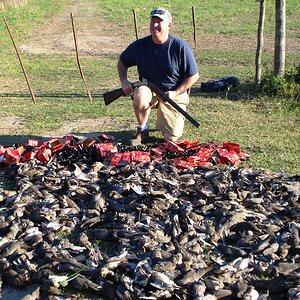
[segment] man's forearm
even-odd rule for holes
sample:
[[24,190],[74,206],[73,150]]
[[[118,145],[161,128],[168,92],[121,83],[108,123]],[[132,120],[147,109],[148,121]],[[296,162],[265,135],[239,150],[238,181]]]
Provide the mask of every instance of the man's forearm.
[[124,65],[120,59],[118,61],[117,68],[121,85],[123,90],[125,94],[126,95],[127,95],[133,92],[133,90],[132,83],[128,81],[128,75],[127,77],[128,72],[128,68],[124,66]]
[[194,83],[196,83],[199,78],[199,74],[198,73],[194,75],[185,79],[177,88],[175,91],[177,95],[179,95],[185,92],[192,87]]
[[127,76],[128,70],[124,65],[120,59],[119,58],[117,65],[117,69],[119,77],[121,84],[125,81],[127,81]]

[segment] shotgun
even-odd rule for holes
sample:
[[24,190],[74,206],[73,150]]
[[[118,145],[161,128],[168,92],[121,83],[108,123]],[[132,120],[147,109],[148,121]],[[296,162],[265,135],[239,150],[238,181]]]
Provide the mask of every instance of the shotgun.
[[[103,94],[104,100],[106,106],[110,104],[117,99],[122,96],[125,96],[125,94],[122,88],[118,88],[118,89],[113,90],[105,93]],[[147,85],[147,82],[144,78],[143,80],[132,83],[132,87],[135,88],[145,85]]]
[[[153,93],[155,93],[159,100],[161,100],[165,102],[167,102],[172,106],[180,113],[191,122],[194,126],[198,128],[201,124],[196,120],[169,97],[157,86],[152,82],[146,79],[141,79],[143,80],[135,82],[132,84],[133,88],[134,88],[145,85],[149,87]],[[105,105],[108,105],[117,99],[122,96],[125,96],[124,92],[122,88],[118,88],[118,89],[107,92],[103,94]]]

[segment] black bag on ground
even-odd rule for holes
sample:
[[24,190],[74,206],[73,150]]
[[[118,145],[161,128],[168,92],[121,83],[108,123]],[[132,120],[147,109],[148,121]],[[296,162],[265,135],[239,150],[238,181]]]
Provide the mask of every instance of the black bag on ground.
[[201,92],[216,92],[226,90],[230,87],[237,87],[239,83],[239,79],[237,77],[233,76],[226,76],[221,78],[207,81],[208,82],[202,82],[200,88]]

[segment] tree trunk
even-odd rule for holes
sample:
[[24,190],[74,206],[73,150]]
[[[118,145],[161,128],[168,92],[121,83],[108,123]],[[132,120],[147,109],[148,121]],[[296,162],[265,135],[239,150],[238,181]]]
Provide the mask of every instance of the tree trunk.
[[256,67],[255,82],[257,88],[260,84],[261,80],[261,72],[262,70],[261,61],[263,46],[264,38],[263,34],[265,17],[265,0],[260,0],[260,7],[259,22],[258,26],[257,43],[256,59],[255,62]]
[[285,47],[286,41],[285,37],[286,33],[286,1],[284,0],[276,0],[275,11],[276,15],[276,19],[275,21],[276,25],[275,32],[275,49],[274,70],[274,75],[282,76],[284,75],[285,67]]

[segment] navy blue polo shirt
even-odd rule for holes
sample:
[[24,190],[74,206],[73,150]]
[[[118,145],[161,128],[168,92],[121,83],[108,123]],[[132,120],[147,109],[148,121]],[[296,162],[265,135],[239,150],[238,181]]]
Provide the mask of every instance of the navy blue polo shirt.
[[185,78],[195,75],[198,71],[197,64],[191,48],[186,42],[174,36],[170,35],[166,42],[158,45],[153,42],[151,35],[145,37],[135,41],[124,50],[120,56],[120,60],[126,68],[137,66],[140,79],[145,78],[156,84],[163,91],[174,90],[182,83]]

